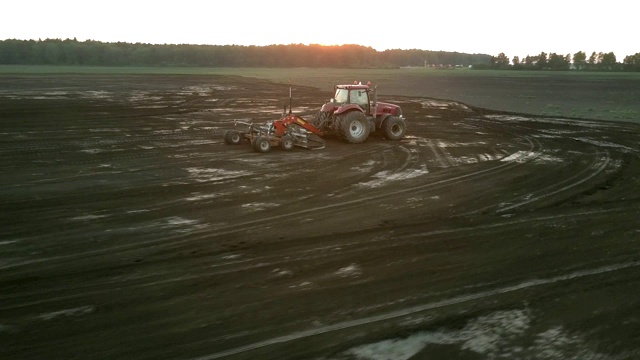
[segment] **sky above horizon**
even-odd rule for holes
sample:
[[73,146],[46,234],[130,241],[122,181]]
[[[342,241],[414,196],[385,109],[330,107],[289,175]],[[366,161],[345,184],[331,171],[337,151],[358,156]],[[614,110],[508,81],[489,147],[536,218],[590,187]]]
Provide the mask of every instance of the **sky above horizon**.
[[180,1],[114,0],[99,3],[74,0],[22,0],[0,5],[4,15],[0,27],[0,40],[13,39],[33,40],[76,38],[80,41],[91,41],[166,44],[256,45],[287,44],[314,44],[329,45],[358,44],[382,51],[388,49],[416,49],[497,55],[503,51],[509,58],[545,53],[570,54],[582,51],[589,55],[593,52],[614,52],[619,63],[627,56],[640,52],[636,34],[634,2],[611,0],[597,5],[586,2],[549,0],[525,1],[501,0],[415,1],[347,0],[343,1],[291,0]]

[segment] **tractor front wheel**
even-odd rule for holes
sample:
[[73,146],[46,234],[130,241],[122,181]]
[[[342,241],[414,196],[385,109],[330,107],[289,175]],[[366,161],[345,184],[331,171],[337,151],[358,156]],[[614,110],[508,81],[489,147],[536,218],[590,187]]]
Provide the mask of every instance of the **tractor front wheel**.
[[263,136],[258,136],[254,141],[254,150],[258,152],[265,153],[269,152],[271,148],[271,146],[270,142],[267,138]]
[[364,142],[367,138],[370,132],[370,124],[365,114],[359,111],[351,111],[343,115],[340,115],[338,120],[339,124],[338,132],[340,136],[349,143],[355,144]]
[[393,116],[389,116],[383,123],[382,128],[384,132],[385,137],[390,140],[400,140],[404,135],[406,131],[406,124],[404,120],[400,118]]
[[240,132],[236,130],[226,130],[224,134],[224,140],[226,144],[235,145],[240,144],[242,137]]

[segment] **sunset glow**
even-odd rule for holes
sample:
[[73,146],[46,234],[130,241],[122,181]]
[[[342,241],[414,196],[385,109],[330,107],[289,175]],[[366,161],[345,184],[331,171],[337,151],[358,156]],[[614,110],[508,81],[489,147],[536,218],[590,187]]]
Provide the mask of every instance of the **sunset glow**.
[[181,2],[116,0],[97,4],[84,1],[70,0],[51,1],[29,0],[2,5],[3,13],[8,14],[0,25],[0,40],[17,39],[76,38],[81,41],[89,39],[107,42],[137,42],[159,44],[269,45],[274,44],[318,44],[327,45],[358,44],[379,50],[394,49],[414,49],[450,51],[496,55],[503,51],[508,57],[532,55],[542,52],[564,54],[578,52],[614,52],[619,58],[640,52],[640,48],[630,35],[635,33],[633,11],[624,11],[630,3],[618,0],[609,1],[605,6],[579,6],[562,2],[543,0],[528,4],[503,1],[414,2],[403,0],[390,2],[377,0],[340,2],[275,0],[270,2],[248,1],[219,2],[186,0]]

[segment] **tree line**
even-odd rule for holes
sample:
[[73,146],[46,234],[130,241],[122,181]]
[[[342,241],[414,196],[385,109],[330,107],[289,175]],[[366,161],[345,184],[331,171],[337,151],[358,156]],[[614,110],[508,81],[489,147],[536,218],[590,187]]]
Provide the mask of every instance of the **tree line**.
[[607,71],[640,71],[640,53],[626,56],[622,63],[618,62],[614,53],[593,52],[589,57],[583,50],[572,54],[561,55],[554,53],[547,54],[543,51],[538,55],[521,58],[515,56],[510,60],[503,52],[496,56],[492,56],[488,64],[480,64],[475,68],[486,69],[502,69],[525,70],[570,70]]
[[409,66],[431,66],[438,67],[471,66],[475,69],[551,70],[640,71],[640,53],[627,56],[619,63],[614,53],[594,52],[589,56],[584,52],[562,55],[542,52],[538,55],[521,57],[515,56],[510,60],[503,52],[496,56],[416,49],[408,50],[399,49],[380,51],[360,45],[325,46],[313,44],[309,45],[297,44],[264,46],[165,44],[128,43],[122,42],[110,43],[91,40],[79,41],[75,39],[18,40],[14,39],[0,40],[0,64],[68,65],[109,66],[174,66],[197,67],[294,67],[365,68],[395,68]]
[[467,66],[475,64],[490,64],[491,55],[421,50],[393,50],[377,51],[373,48],[356,45],[331,46],[294,44],[286,45],[252,46],[228,45],[163,45],[125,42],[109,43],[91,40],[81,41],[74,39],[19,40],[8,39],[0,41],[0,64],[70,65],[113,66],[181,66],[204,67],[323,67],[346,68],[395,68],[405,66],[423,66],[427,64],[443,64]]

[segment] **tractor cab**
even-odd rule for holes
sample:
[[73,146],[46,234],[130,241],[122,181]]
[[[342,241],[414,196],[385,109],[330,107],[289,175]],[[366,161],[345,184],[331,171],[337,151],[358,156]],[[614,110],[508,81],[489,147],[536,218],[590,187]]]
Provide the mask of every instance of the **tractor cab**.
[[354,104],[359,106],[367,115],[371,115],[371,108],[369,94],[371,88],[367,85],[360,85],[340,85],[336,86],[335,94],[332,102],[338,105]]

